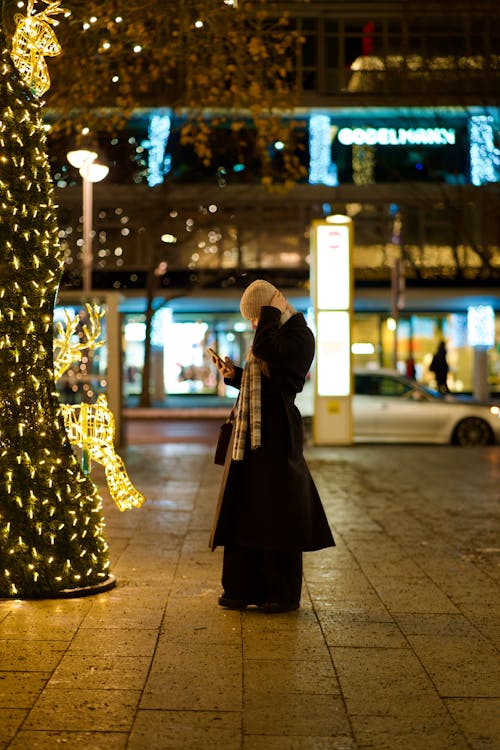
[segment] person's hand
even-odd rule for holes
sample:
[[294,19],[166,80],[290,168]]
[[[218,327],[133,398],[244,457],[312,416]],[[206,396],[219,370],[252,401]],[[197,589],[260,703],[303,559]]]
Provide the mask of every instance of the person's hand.
[[211,354],[212,361],[216,366],[219,372],[223,378],[227,378],[231,379],[234,378],[236,372],[235,367],[233,363],[227,355],[223,360],[212,355]]
[[288,306],[288,302],[283,294],[277,289],[270,302],[270,306],[277,308],[281,313],[284,313]]
[[225,378],[231,379],[235,377],[236,372],[235,367],[233,363],[227,355],[224,359],[224,365],[220,371],[222,376]]

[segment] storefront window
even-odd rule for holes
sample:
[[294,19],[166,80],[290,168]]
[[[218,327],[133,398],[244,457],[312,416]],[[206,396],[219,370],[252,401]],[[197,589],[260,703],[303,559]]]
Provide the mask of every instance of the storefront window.
[[[152,345],[151,390],[154,402],[162,403],[170,396],[202,395],[234,399],[238,392],[224,384],[206,351],[209,346],[216,349],[222,357],[229,356],[237,365],[244,364],[253,338],[252,328],[237,313],[215,314],[174,313],[164,309],[155,323]],[[473,390],[474,353],[466,338],[466,313],[443,315],[402,315],[398,322],[383,313],[357,313],[352,318],[352,355],[354,368],[395,368],[403,374],[409,374],[412,359],[416,381],[434,387],[434,377],[428,367],[440,341],[445,341],[450,369],[449,386],[451,391],[469,393]],[[144,348],[145,321],[143,315],[129,314],[124,317],[124,398],[131,406],[135,403],[141,389]],[[105,357],[96,360],[91,375],[72,374],[64,383],[72,400],[82,400],[77,391],[105,385]],[[500,319],[496,318],[496,344],[488,353],[488,373],[490,392],[500,391]],[[297,397],[297,404],[302,413],[311,414],[312,374],[302,393]]]
[[123,344],[124,351],[123,356],[124,368],[123,377],[123,393],[125,401],[128,397],[138,395],[141,390],[141,383],[142,371],[144,360],[144,348],[145,332],[146,328],[144,315],[129,315],[125,317]]
[[[447,351],[447,359],[450,369],[448,383],[450,390],[457,393],[472,393],[474,374],[474,351],[467,339],[467,317],[465,312],[440,316],[432,315],[416,315],[402,316],[398,322],[384,315],[374,314],[358,314],[354,316],[352,326],[352,351],[354,368],[382,368],[396,369],[403,374],[412,374],[414,365],[414,375],[416,380],[431,387],[435,386],[434,375],[429,369],[432,357],[440,342],[444,340]],[[500,321],[497,315],[496,322],[495,346],[488,350],[488,377],[490,393],[500,392]]]
[[163,355],[165,392],[170,393],[195,393],[214,392],[216,385],[216,378],[213,367],[211,367],[204,345],[207,337],[207,324],[202,322],[182,323],[176,323],[172,321],[164,330],[164,344]]
[[352,322],[352,346],[353,364],[354,368],[358,367],[375,368],[379,366],[381,353],[380,328],[380,320],[378,315],[355,315]]
[[[223,357],[228,356],[237,364],[244,363],[253,334],[250,326],[237,315],[221,316],[210,314],[201,317],[194,314],[173,313],[170,309],[159,310],[154,317],[151,353],[151,373],[150,392],[154,403],[162,403],[168,396],[207,395],[234,398],[238,391],[225,385],[206,350],[213,347]],[[133,406],[141,391],[145,348],[144,344],[145,322],[143,315],[126,314],[124,324],[124,398]]]

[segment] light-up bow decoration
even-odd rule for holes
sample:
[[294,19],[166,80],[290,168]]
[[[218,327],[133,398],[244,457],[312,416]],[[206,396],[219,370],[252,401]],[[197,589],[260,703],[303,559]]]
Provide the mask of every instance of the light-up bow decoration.
[[61,0],[43,0],[48,7],[34,14],[35,0],[28,0],[26,15],[16,14],[14,18],[16,25],[16,30],[13,36],[11,57],[22,78],[34,94],[40,98],[50,87],[50,79],[47,65],[44,56],[58,56],[61,52],[61,47],[51,26],[59,23],[53,16],[62,12],[69,16],[68,11],[60,7]]
[[[95,404],[83,403],[79,405],[61,404],[60,406],[69,440],[82,449],[82,462],[86,471],[90,470],[90,461],[94,460],[104,466],[107,483],[112,498],[121,511],[141,506],[146,499],[134,486],[128,476],[123,462],[114,449],[115,425],[114,417],[108,406],[105,395],[100,394]],[[78,314],[72,318],[66,311],[64,324],[58,320],[54,341],[54,371],[56,380],[60,378],[73,362],[80,360],[83,350],[95,350],[105,342],[100,340],[101,330],[101,320],[105,313],[96,305],[92,306],[87,303],[86,307],[89,325],[82,325],[82,338],[75,342],[75,336],[81,321]]]

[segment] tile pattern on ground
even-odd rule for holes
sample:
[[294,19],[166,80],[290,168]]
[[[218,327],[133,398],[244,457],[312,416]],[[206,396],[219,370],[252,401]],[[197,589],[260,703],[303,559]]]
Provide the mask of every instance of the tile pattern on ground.
[[52,750],[57,747],[127,750],[315,750],[496,750],[500,749],[499,596],[500,566],[493,528],[499,529],[500,447],[464,450],[446,446],[358,446],[354,448],[308,448],[307,457],[335,534],[338,547],[304,555],[304,584],[301,610],[273,617],[256,611],[234,612],[218,608],[222,550],[208,551],[208,533],[222,469],[213,465],[210,445],[178,444],[129,446],[121,451],[133,482],[148,497],[143,509],[120,513],[109,499],[100,467],[93,477],[102,492],[116,588],[98,596],[57,601],[0,601],[0,750]]

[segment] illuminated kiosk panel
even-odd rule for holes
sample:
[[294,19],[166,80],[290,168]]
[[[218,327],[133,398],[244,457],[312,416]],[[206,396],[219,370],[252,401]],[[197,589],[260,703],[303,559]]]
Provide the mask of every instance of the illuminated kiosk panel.
[[352,390],[351,353],[352,276],[351,269],[352,220],[345,216],[333,216],[324,221],[313,222],[311,234],[313,263],[313,288],[317,342],[313,431],[314,443],[320,445],[339,445],[352,443],[351,394]]
[[350,396],[351,390],[350,357],[349,353],[350,343],[350,328],[349,313],[345,311],[318,311],[317,326],[317,337],[318,341],[317,352],[317,391],[319,396]]
[[348,310],[350,306],[350,287],[349,226],[337,226],[328,224],[317,227],[317,310]]

